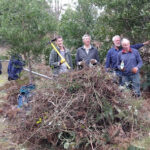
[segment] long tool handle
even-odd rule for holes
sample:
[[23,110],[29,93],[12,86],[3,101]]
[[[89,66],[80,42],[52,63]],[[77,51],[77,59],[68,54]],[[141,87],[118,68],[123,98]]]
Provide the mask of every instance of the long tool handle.
[[[51,41],[51,45],[60,57],[62,59],[64,59],[58,50],[52,42]],[[64,62],[68,68],[68,69],[72,69],[71,68],[67,62],[66,61]]]

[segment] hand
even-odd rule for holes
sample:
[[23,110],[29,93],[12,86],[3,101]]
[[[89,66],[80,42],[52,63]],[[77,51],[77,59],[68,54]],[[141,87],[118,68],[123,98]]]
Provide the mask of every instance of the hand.
[[61,59],[60,64],[63,64],[66,60],[65,59]]
[[144,41],[143,45],[149,45],[150,44],[150,40],[149,40],[145,42]]
[[138,72],[138,68],[137,67],[133,67],[135,68],[132,68],[132,72],[136,74]]
[[95,65],[97,61],[95,59],[91,59],[90,62],[90,63],[94,65],[94,63]]
[[2,71],[0,69],[0,74],[2,74]]
[[120,70],[124,72],[125,70],[125,68],[123,68]]
[[85,61],[83,60],[78,63],[80,66],[85,66]]

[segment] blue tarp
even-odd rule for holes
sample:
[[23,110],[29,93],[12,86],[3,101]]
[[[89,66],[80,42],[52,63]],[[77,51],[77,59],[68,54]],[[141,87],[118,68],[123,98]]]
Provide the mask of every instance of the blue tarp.
[[20,108],[24,106],[24,105],[28,105],[31,95],[31,91],[35,89],[35,85],[31,84],[28,85],[24,86],[23,85],[20,89],[20,93],[18,97],[18,108]]

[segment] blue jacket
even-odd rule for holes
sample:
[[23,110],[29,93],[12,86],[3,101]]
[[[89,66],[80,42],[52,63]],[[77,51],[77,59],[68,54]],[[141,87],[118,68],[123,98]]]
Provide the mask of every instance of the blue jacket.
[[25,65],[23,61],[22,60],[21,56],[12,56],[9,62],[8,67],[8,78],[12,80],[17,80],[18,79],[20,74],[23,69],[24,64]]
[[[126,76],[130,75],[134,75],[134,73],[132,73],[132,68],[137,67],[138,67],[139,70],[142,66],[143,64],[143,63],[139,53],[138,50],[131,48],[131,52],[123,53],[125,52],[121,51],[119,52],[117,61],[118,69],[121,70],[120,67],[122,60],[124,63],[124,71],[122,71],[122,75]],[[138,71],[137,74],[139,71],[138,69]]]
[[91,50],[90,48],[88,55],[86,52],[86,51],[83,46],[79,48],[78,48],[76,56],[76,63],[78,66],[78,62],[82,61],[83,59],[88,66],[89,64],[91,59],[93,59],[97,60],[97,63],[100,63],[100,58],[98,52],[98,51],[95,47],[91,46]]
[[[114,46],[113,48],[111,48],[108,52],[106,57],[106,61],[105,68],[110,68],[115,70],[118,69],[117,66],[117,58],[119,53],[122,49],[122,48],[118,50],[117,49],[116,50]],[[138,49],[144,46],[143,44],[134,44],[136,45],[131,45],[131,48]]]

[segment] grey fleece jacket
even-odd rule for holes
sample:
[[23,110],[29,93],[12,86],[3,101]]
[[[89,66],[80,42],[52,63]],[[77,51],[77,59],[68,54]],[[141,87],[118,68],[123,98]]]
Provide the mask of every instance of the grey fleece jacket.
[[[54,75],[55,74],[59,74],[60,72],[60,61],[61,59],[55,50],[53,49],[50,54],[49,61],[50,66],[52,67]],[[68,49],[65,49],[65,58],[70,67],[73,68],[72,59],[70,52]],[[60,50],[58,47],[57,49],[60,51]]]

